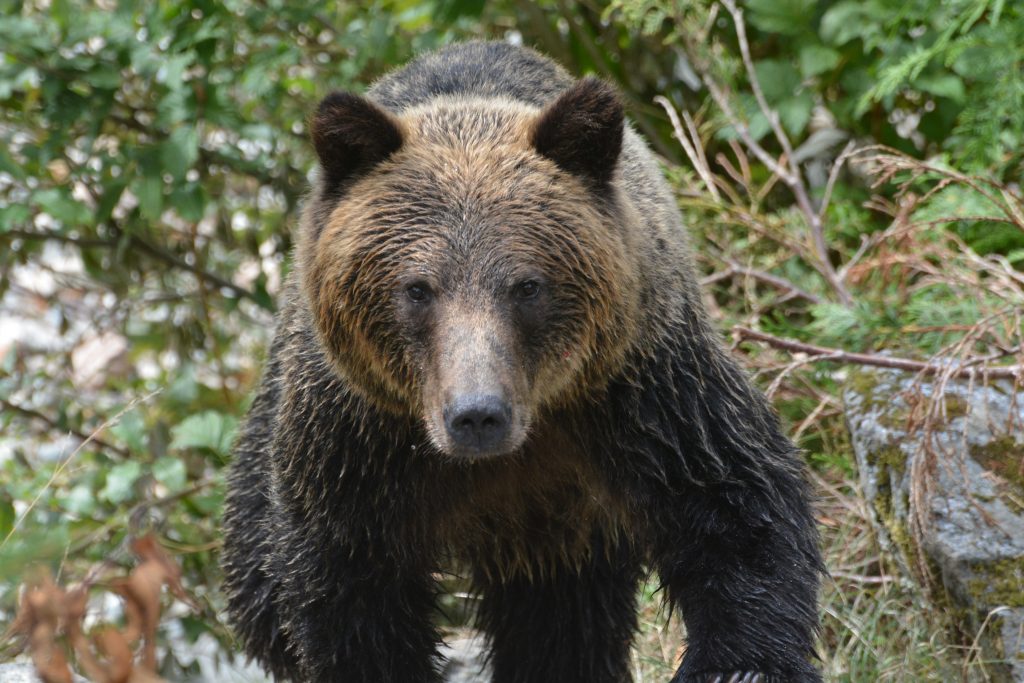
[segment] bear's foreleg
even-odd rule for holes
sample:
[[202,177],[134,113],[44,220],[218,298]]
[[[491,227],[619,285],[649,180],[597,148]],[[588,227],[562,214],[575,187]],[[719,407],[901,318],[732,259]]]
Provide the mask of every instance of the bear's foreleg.
[[636,589],[641,573],[641,563],[624,547],[608,548],[596,542],[590,556],[574,564],[563,564],[553,567],[540,567],[528,577],[519,573],[513,576],[490,575],[478,570],[474,585],[483,594],[478,619],[492,646],[493,683],[535,683],[539,681],[557,681],[561,683],[621,683],[629,680],[629,649],[636,626]]
[[817,622],[816,599],[820,567],[813,522],[804,488],[796,475],[778,472],[770,493],[755,485],[721,484],[689,490],[675,502],[674,522],[664,526],[655,560],[670,601],[681,611],[687,630],[687,649],[674,683],[813,683],[822,680],[811,663]]
[[326,534],[320,537],[312,526],[302,529],[303,537],[287,542],[274,559],[273,574],[284,577],[282,589],[277,596],[277,607],[284,617],[288,639],[302,668],[302,680],[324,683],[435,683],[439,681],[437,647],[440,640],[432,621],[437,590],[429,571],[407,567],[377,552],[348,548]]

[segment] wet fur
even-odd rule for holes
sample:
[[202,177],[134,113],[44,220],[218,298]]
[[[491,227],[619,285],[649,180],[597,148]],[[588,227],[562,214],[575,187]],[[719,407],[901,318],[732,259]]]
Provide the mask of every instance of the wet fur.
[[[585,125],[608,126],[594,101],[579,104],[595,116],[581,124],[543,109],[570,93],[615,107],[598,85],[580,86],[550,61],[530,51],[496,43],[473,43],[427,55],[376,83],[368,95],[383,110],[402,143],[380,146],[370,127],[371,169],[357,153],[338,165],[329,157],[304,213],[295,277],[288,286],[264,378],[238,444],[230,477],[223,562],[230,617],[248,653],[281,680],[425,683],[437,680],[434,573],[444,566],[464,567],[482,598],[478,621],[492,642],[495,683],[627,681],[637,584],[646,570],[657,571],[670,604],[680,610],[688,628],[687,653],[674,682],[707,681],[719,672],[760,671],[761,682],[821,680],[811,664],[820,558],[801,461],[766,402],[724,350],[703,310],[680,216],[650,152],[627,126],[617,158],[558,139]],[[431,355],[395,329],[394,281],[410,257],[447,273],[471,255],[465,285],[492,292],[508,263],[541,262],[569,288],[535,348],[521,341],[529,383],[516,397],[531,417],[526,442],[509,456],[468,463],[440,453],[423,419],[441,371],[420,360]],[[540,230],[538,241],[501,238],[507,221]],[[458,233],[437,233],[437,215],[470,216]],[[560,124],[546,130],[538,118],[544,111]],[[439,252],[454,260],[442,269],[434,260]]]

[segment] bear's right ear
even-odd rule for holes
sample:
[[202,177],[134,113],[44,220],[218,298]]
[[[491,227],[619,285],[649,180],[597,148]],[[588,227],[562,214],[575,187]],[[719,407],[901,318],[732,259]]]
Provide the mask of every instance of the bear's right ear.
[[541,113],[534,126],[532,142],[537,151],[566,170],[591,181],[599,186],[607,183],[614,173],[623,144],[624,122],[623,106],[617,93],[610,85],[594,77],[586,77],[567,90]]
[[310,122],[311,138],[320,162],[328,188],[335,188],[359,173],[363,173],[387,158],[402,146],[403,140],[400,124],[392,115],[377,105],[358,95],[342,92],[333,92],[322,101]]

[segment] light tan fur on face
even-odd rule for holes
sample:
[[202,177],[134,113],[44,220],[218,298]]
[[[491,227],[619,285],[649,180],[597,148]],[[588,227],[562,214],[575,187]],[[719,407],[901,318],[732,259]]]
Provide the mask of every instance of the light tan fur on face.
[[445,426],[444,408],[459,394],[496,395],[506,400],[511,410],[509,431],[498,452],[510,452],[519,448],[526,439],[533,416],[532,405],[523,397],[529,397],[530,390],[523,372],[516,372],[512,358],[500,351],[511,346],[507,326],[493,308],[461,302],[442,306],[433,343],[436,349],[435,360],[426,370],[423,394],[425,424],[430,438],[441,452],[450,453],[457,451]]
[[[360,179],[334,208],[317,240],[299,244],[301,277],[322,339],[337,370],[360,392],[385,410],[421,416],[436,446],[445,451],[446,438],[439,407],[453,382],[473,383],[473,370],[502,373],[515,407],[513,443],[522,444],[534,415],[541,409],[567,405],[601,388],[617,372],[633,342],[638,294],[636,252],[612,213],[603,210],[581,181],[533,151],[529,137],[539,111],[522,103],[497,100],[438,100],[406,112],[399,119],[406,139],[401,149]],[[486,299],[477,299],[495,273],[519,263],[531,263],[551,279],[551,288],[572,301],[541,358],[531,368],[479,358],[476,366],[464,356],[486,353],[466,340],[505,333]],[[417,356],[397,326],[394,293],[401,279],[413,274],[442,281],[452,273],[463,274],[464,290],[443,292],[448,307],[435,324],[447,327],[434,334],[433,362]]]

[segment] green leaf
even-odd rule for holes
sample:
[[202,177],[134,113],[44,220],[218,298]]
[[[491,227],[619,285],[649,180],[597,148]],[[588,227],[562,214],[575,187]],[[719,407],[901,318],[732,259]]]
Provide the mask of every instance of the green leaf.
[[12,530],[16,519],[16,515],[13,503],[9,498],[0,498],[0,542],[4,541],[8,536]]
[[83,483],[75,486],[65,495],[60,497],[59,501],[62,507],[71,514],[81,517],[89,517],[96,510],[97,502],[96,496],[92,489],[88,484]]
[[49,188],[40,190],[34,193],[32,203],[67,227],[71,227],[85,224],[91,216],[91,212],[88,207],[72,199],[69,192],[63,188]]
[[198,398],[199,392],[199,385],[196,379],[195,367],[191,364],[186,364],[178,370],[173,381],[163,395],[170,401],[181,406],[186,406],[192,403]]
[[152,470],[154,478],[172,492],[176,492],[184,488],[187,480],[187,475],[185,463],[177,457],[165,456],[158,459],[153,463]]
[[119,88],[124,81],[119,69],[113,65],[101,64],[96,67],[85,74],[84,78],[87,83],[96,88],[104,90],[113,90]]
[[142,473],[142,465],[136,461],[128,461],[115,466],[107,473],[105,486],[100,493],[100,498],[115,504],[121,503],[133,497],[133,486]]
[[838,65],[841,59],[841,55],[838,51],[820,44],[809,44],[800,48],[799,55],[800,71],[804,77],[812,77],[832,70]]
[[36,527],[28,529],[22,527],[0,551],[0,576],[16,586],[28,568],[33,564],[41,561],[58,562],[65,556],[70,539],[66,521],[62,520],[42,528]]
[[762,60],[755,63],[755,71],[759,82],[766,98],[770,104],[775,105],[793,96],[800,85],[801,79],[799,72],[791,63],[781,60]]
[[157,74],[157,82],[166,85],[171,91],[179,91],[188,87],[184,80],[184,74],[187,68],[193,63],[195,56],[191,51],[190,51],[162,59]]
[[238,423],[237,419],[232,416],[212,411],[206,411],[199,414],[190,416],[172,429],[171,449],[187,449],[191,448],[209,451],[223,458],[228,456],[233,443]]
[[224,499],[224,495],[222,490],[215,490],[208,493],[189,496],[186,502],[200,514],[204,516],[212,515],[216,514],[223,509]]
[[26,224],[31,218],[31,210],[26,206],[19,204],[12,204],[5,207],[0,207],[0,234]]
[[4,139],[0,145],[0,172],[6,172],[16,179],[21,180],[25,179],[26,175],[23,169],[14,159],[8,150],[9,141]]
[[109,220],[127,185],[126,181],[120,180],[106,182],[94,215],[97,223],[102,223]]
[[440,21],[448,23],[455,21],[461,17],[479,17],[483,10],[486,4],[484,0],[434,0],[434,9],[435,21]]
[[746,4],[750,23],[762,31],[784,35],[797,35],[803,32],[809,25],[817,5],[817,0],[747,0]]
[[136,180],[133,184],[133,192],[139,201],[139,209],[143,217],[152,221],[159,220],[163,210],[163,180],[158,176],[147,175]]
[[955,75],[947,73],[946,74],[924,75],[918,77],[913,84],[916,88],[939,97],[945,97],[962,104],[966,98],[966,91],[963,80]]
[[810,120],[814,104],[813,97],[807,92],[779,103],[777,107],[780,121],[789,134],[797,136],[802,134]]
[[109,430],[117,437],[132,451],[139,453],[144,452],[145,448],[146,432],[146,425],[139,411],[137,410],[131,410],[123,415],[117,423]]
[[160,145],[160,158],[163,170],[168,173],[176,179],[182,179],[198,158],[198,149],[199,139],[198,132],[194,126],[181,125],[173,131],[166,141]]
[[819,29],[819,33],[824,42],[835,46],[839,46],[857,38],[866,39],[881,31],[881,27],[878,17],[872,16],[872,12],[882,13],[870,2],[861,2],[861,0],[845,0],[830,8],[822,17]]
[[172,204],[179,215],[187,221],[196,222],[203,218],[205,211],[207,199],[199,183],[190,183],[186,186],[176,188],[171,195]]

